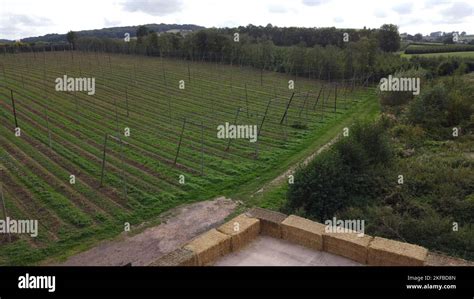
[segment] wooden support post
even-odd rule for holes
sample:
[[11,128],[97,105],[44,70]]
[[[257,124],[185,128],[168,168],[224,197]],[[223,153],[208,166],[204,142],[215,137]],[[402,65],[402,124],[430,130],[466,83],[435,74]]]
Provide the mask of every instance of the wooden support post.
[[[237,125],[237,122],[238,118],[241,108],[238,108],[236,114],[236,116],[233,123],[235,125]],[[226,150],[227,151],[228,151],[230,147],[230,144],[232,140],[230,137],[227,145]]]
[[201,121],[201,176],[205,175],[204,174],[204,128],[203,121]]
[[191,82],[191,77],[190,68],[189,61],[187,65],[188,71],[188,81]]
[[[0,183],[0,192],[2,203],[2,205],[3,215],[6,222],[7,218],[6,205],[4,196],[3,191],[3,185],[4,184]],[[9,232],[8,235],[8,242],[11,243],[11,236]]]
[[247,118],[249,118],[249,112],[248,97],[247,89],[247,85],[245,82],[245,92],[246,106]]
[[51,134],[49,120],[48,109],[46,105],[45,110],[46,121],[47,123],[48,137],[49,145],[50,149],[52,149],[52,145]]
[[119,138],[120,146],[120,155],[122,170],[122,177],[124,192],[124,199],[127,200],[127,184],[125,174],[125,169],[124,156],[123,143],[121,138],[119,137],[121,136],[116,136]]
[[115,112],[115,116],[116,128],[117,138],[120,138],[119,128],[119,124],[118,111],[117,102],[115,98],[114,99]]
[[123,148],[123,144],[122,140],[120,136],[118,120],[118,110],[117,106],[116,99],[114,99],[115,110],[116,122],[116,134],[117,134],[116,138],[118,139],[120,148],[120,157],[122,169],[122,177],[124,192],[124,199],[127,200],[127,184],[125,174],[124,152]]
[[47,94],[46,79],[46,69],[44,64],[43,69],[43,90],[45,99],[47,99]]
[[309,92],[306,92],[306,94],[303,105],[301,106],[299,114],[299,118],[301,118],[301,115],[303,110],[306,106],[306,104],[309,94]]
[[321,100],[322,101],[321,104],[321,122],[324,122],[324,111],[325,113],[324,105],[325,95],[326,91],[324,89]]
[[136,65],[134,62],[134,82],[135,88],[137,85],[136,70]]
[[330,98],[331,93],[331,89],[329,86],[328,90],[328,94],[326,98],[323,97],[323,108],[325,111],[326,106],[326,102],[328,102]]
[[172,123],[172,117],[171,102],[170,97],[168,97],[168,110],[169,110],[168,114],[169,118],[169,122]]
[[16,113],[15,102],[13,94],[13,90],[11,90],[11,97],[13,112],[15,123],[15,128],[18,128],[17,116]]
[[162,54],[160,51],[160,57],[162,72],[163,76],[163,80],[165,84],[166,88],[167,86],[166,75],[165,73],[163,61]]
[[186,123],[186,118],[184,118],[182,129],[180,136],[177,150],[176,155],[174,161],[174,165],[176,165],[178,157],[180,150],[181,145],[183,136]]
[[343,85],[344,90],[343,91],[343,95],[344,109],[347,109],[347,84],[345,81]]
[[129,112],[128,97],[128,87],[126,87],[125,94],[126,103],[127,117],[129,117]]
[[[78,112],[78,106],[77,93],[78,92],[74,91],[74,95],[75,103],[76,112]],[[77,114],[76,115],[77,117]]]
[[164,81],[166,88],[168,86],[167,83],[166,75],[165,70],[163,67],[163,75]]
[[371,75],[367,75],[367,77],[363,84],[363,87],[364,85],[367,89],[368,88],[369,82],[369,78],[370,80]]
[[336,113],[337,107],[337,81],[335,84],[335,98],[334,109],[334,113]]
[[[258,160],[258,153],[259,155],[258,148],[258,137],[260,133],[260,130],[258,130],[257,137],[257,139],[255,143],[255,159]],[[259,114],[260,113],[256,112],[256,116],[257,124],[259,119]]]
[[106,159],[106,151],[108,135],[106,132],[104,139],[103,152],[102,163],[101,172],[100,187],[104,186],[103,185],[104,174]]
[[4,78],[5,88],[7,87],[7,83],[6,80],[7,82],[5,67],[2,63],[3,76]]
[[283,116],[280,122],[280,124],[282,124],[284,120],[287,115],[288,110],[291,104],[293,98],[295,94],[295,92],[293,92],[289,100]]
[[262,121],[258,130],[257,137],[257,138],[259,137],[265,120],[271,103],[272,101],[272,99],[270,99],[267,105],[264,116],[263,115]]

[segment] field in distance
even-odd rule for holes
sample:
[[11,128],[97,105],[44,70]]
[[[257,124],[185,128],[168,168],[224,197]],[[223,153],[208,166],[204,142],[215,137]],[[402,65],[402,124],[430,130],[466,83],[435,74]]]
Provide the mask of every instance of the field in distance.
[[405,57],[408,58],[416,56],[425,57],[441,57],[439,56],[448,57],[457,57],[474,58],[474,51],[467,51],[463,52],[454,52],[438,53],[434,53],[414,54],[409,54],[401,53],[401,57]]

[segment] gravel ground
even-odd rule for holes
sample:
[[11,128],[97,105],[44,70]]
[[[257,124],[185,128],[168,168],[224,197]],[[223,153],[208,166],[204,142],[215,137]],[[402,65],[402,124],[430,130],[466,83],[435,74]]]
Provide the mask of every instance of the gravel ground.
[[157,226],[148,228],[142,232],[132,236],[122,236],[116,240],[104,242],[95,247],[71,257],[65,262],[60,265],[67,266],[122,266],[130,263],[134,266],[146,266],[163,255],[186,243],[193,238],[203,232],[222,223],[227,216],[235,209],[236,203],[229,199],[221,197],[213,200],[205,201],[179,207],[166,213],[165,218],[161,224]]

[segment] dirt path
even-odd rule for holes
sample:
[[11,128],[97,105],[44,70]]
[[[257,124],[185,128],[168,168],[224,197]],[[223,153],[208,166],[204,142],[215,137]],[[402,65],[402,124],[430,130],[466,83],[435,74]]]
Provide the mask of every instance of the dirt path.
[[251,196],[253,196],[264,191],[266,189],[280,185],[285,181],[287,180],[289,175],[293,174],[296,169],[299,165],[305,166],[311,161],[318,155],[325,150],[335,143],[338,139],[339,135],[335,137],[330,141],[319,148],[318,150],[307,157],[300,163],[298,163],[292,166],[287,170],[283,173],[268,183],[266,184],[260,189]]
[[132,236],[125,236],[116,240],[105,242],[89,250],[71,257],[65,262],[60,265],[66,266],[120,266],[130,263],[134,266],[144,266],[149,264],[161,256],[177,248],[201,233],[222,223],[227,216],[236,208],[236,203],[229,199],[222,197],[215,199],[182,206],[166,212],[162,224],[148,228],[142,232]]

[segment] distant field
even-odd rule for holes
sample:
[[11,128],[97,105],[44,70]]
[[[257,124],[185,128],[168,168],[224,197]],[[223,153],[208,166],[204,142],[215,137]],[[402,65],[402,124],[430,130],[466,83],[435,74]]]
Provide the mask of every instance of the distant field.
[[406,54],[424,54],[439,53],[462,52],[474,51],[474,45],[464,44],[440,44],[436,45],[430,44],[412,44],[407,47],[404,52]]
[[413,56],[428,57],[437,57],[441,56],[446,57],[459,57],[474,58],[474,51],[469,51],[465,52],[455,52],[439,53],[435,53],[415,54],[410,54],[400,53],[401,57],[404,57],[409,58]]
[[407,46],[411,47],[415,47],[432,46],[442,46],[443,44],[444,43],[428,42],[419,42],[415,43],[411,43]]
[[[302,150],[315,134],[351,115],[360,102],[375,101],[374,92],[347,85],[337,85],[280,74],[233,66],[134,56],[71,52],[49,52],[0,55],[0,180],[3,184],[8,216],[14,219],[38,219],[40,224],[39,237],[15,236],[12,244],[0,239],[0,264],[32,264],[50,257],[66,256],[99,240],[112,237],[123,231],[124,223],[139,224],[181,204],[206,199],[257,181]],[[217,126],[226,123],[256,125],[259,131],[258,143],[251,143],[246,139],[217,139]],[[91,97],[83,92],[55,92],[55,80],[65,75],[72,77],[95,77],[96,93]],[[105,135],[108,136],[103,186],[99,187]],[[14,136],[15,124],[10,90],[14,96],[18,124],[22,136]],[[295,80],[295,90],[288,90],[289,79]],[[70,184],[70,174],[76,176],[76,184]],[[125,127],[130,129],[130,137],[124,136]],[[184,80],[184,89],[179,88],[179,80]]]

